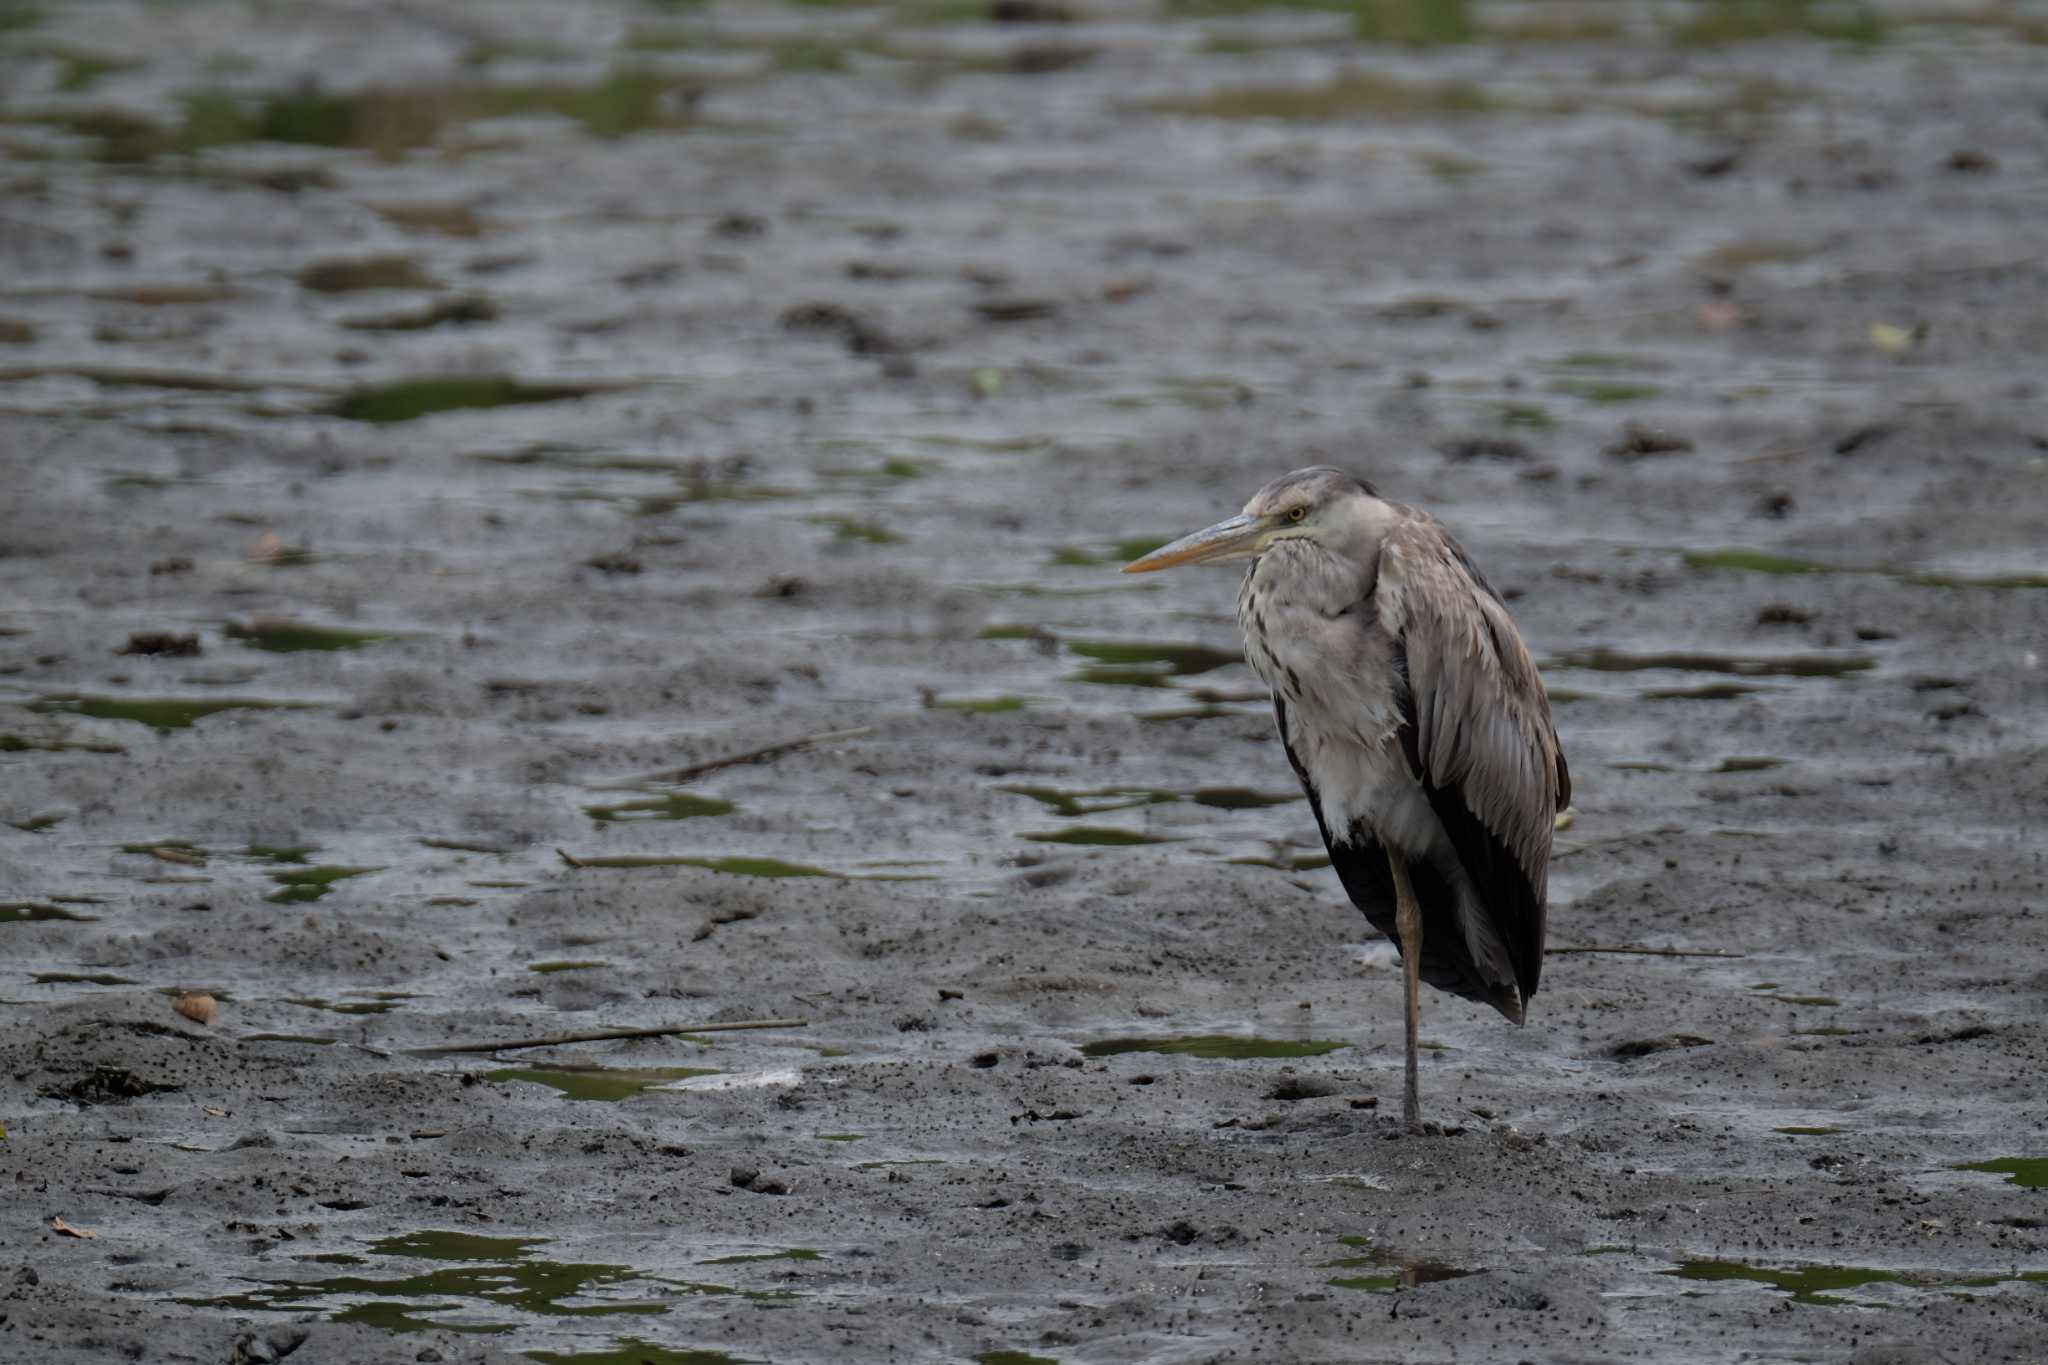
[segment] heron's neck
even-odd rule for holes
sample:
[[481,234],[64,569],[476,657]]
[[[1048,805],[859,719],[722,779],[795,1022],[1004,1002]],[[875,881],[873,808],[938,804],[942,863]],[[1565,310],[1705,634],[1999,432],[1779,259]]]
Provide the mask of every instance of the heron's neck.
[[1346,556],[1335,554],[1308,540],[1280,540],[1269,547],[1247,574],[1246,591],[1255,592],[1278,609],[1304,609],[1330,615],[1349,609],[1371,592],[1376,574],[1377,556],[1363,563]]

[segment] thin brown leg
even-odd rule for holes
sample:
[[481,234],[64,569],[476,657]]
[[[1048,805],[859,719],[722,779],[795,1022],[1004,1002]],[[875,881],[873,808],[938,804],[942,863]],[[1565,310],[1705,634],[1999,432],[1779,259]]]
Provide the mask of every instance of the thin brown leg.
[[1403,1110],[1404,1120],[1411,1133],[1422,1133],[1418,1088],[1419,972],[1423,941],[1423,924],[1420,908],[1415,899],[1405,862],[1399,854],[1389,850],[1388,855],[1397,902],[1397,926],[1404,969],[1406,1056]]

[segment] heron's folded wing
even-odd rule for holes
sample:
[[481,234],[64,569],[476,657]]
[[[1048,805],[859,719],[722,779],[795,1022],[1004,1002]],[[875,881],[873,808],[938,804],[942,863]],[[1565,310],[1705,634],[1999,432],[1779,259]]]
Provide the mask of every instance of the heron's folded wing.
[[1383,628],[1402,645],[1409,692],[1405,709],[1412,720],[1402,743],[1462,861],[1510,935],[1525,989],[1533,989],[1541,952],[1548,859],[1555,814],[1569,798],[1569,780],[1538,673],[1503,604],[1454,539],[1434,522],[1417,514],[1394,527],[1383,543],[1377,594]]

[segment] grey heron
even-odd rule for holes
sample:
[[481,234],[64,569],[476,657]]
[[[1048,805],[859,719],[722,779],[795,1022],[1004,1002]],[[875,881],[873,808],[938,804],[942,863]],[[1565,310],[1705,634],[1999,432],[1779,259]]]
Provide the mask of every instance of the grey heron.
[[1519,1025],[1541,974],[1548,865],[1555,818],[1571,798],[1570,778],[1538,672],[1503,602],[1455,539],[1428,513],[1381,498],[1371,485],[1331,467],[1312,467],[1281,476],[1259,489],[1239,515],[1178,539],[1125,566],[1131,574],[1186,564],[1250,559],[1236,607],[1250,665],[1272,691],[1279,737],[1306,793],[1343,889],[1376,930],[1394,941],[1403,964],[1406,1017],[1404,1118],[1411,1131],[1421,1129],[1417,1076],[1419,982],[1486,1004]]

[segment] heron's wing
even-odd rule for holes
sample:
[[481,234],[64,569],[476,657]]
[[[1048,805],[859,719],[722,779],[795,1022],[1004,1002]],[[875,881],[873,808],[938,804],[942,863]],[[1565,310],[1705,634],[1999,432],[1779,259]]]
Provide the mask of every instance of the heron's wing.
[[1396,523],[1383,540],[1376,593],[1382,628],[1399,644],[1407,678],[1401,739],[1406,756],[1508,948],[1523,995],[1533,993],[1540,970],[1549,854],[1555,814],[1569,801],[1569,778],[1537,669],[1499,597],[1449,534],[1425,515],[1411,512]]

